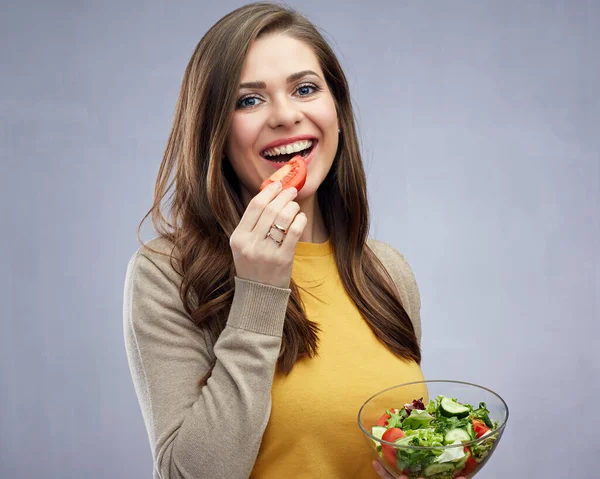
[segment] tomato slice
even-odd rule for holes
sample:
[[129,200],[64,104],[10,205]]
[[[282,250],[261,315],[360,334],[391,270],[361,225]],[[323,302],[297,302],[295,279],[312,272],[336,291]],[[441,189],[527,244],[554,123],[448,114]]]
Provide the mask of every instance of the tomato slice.
[[269,185],[277,181],[282,181],[282,190],[287,188],[294,187],[299,191],[304,186],[307,175],[307,167],[301,155],[296,155],[283,166],[275,172],[260,185],[260,192]]
[[385,426],[387,425],[387,421],[389,420],[391,416],[389,414],[385,413],[378,419],[377,423],[376,421],[376,426]]
[[489,431],[490,429],[485,424],[485,423],[479,420],[473,418],[472,422],[473,424],[473,428],[477,438],[479,438]]
[[[376,421],[376,426],[387,426],[387,423],[391,416],[389,414],[385,413],[378,419],[377,423]],[[398,411],[398,409],[391,409],[392,412],[397,413]]]
[[[388,464],[396,468],[396,449],[393,447],[382,443],[382,451],[384,458]],[[403,430],[398,428],[389,428],[382,436],[382,440],[390,442],[394,442],[398,439],[406,436]]]
[[406,436],[403,430],[399,428],[389,428],[382,436],[382,440],[389,442],[394,442],[399,439]]
[[463,469],[454,475],[457,477],[460,476],[465,476],[471,473],[477,468],[478,464],[474,459],[471,452],[469,447],[465,445],[465,453],[469,456],[467,460]]

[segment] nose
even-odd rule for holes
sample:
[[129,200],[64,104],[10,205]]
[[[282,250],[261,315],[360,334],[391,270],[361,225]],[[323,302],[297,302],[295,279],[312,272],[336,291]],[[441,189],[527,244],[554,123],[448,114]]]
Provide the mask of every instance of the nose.
[[276,98],[272,101],[271,108],[271,112],[268,123],[270,127],[274,129],[280,127],[288,128],[300,122],[304,116],[299,105],[286,95],[281,96]]

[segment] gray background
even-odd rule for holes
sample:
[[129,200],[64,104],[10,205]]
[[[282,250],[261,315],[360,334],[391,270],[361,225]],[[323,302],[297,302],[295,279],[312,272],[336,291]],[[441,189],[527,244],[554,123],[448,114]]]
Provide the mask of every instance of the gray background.
[[[349,76],[357,111],[369,182],[374,234],[403,252],[414,268],[422,292],[425,377],[471,380],[497,390],[512,407],[509,426],[497,452],[479,478],[588,478],[597,470],[599,370],[598,338],[599,200],[599,1],[355,2],[291,1],[329,34]],[[40,1],[2,2],[0,25],[1,274],[0,279],[0,478],[150,478],[151,453],[126,362],[122,337],[121,302],[126,263],[137,247],[135,233],[138,222],[148,208],[184,68],[197,42],[210,25],[241,1],[48,2]]]

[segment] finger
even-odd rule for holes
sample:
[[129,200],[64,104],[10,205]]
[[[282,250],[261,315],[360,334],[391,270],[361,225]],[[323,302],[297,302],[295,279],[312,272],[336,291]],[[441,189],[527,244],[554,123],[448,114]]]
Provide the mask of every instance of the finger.
[[287,255],[293,255],[297,244],[307,224],[307,216],[302,212],[297,214],[288,229],[286,237],[281,246],[282,254]]
[[382,478],[386,479],[386,477],[390,477],[389,476],[385,470],[381,465],[380,463],[374,460],[373,462],[372,460],[372,465],[376,473]]
[[256,232],[264,237],[270,230],[277,216],[286,205],[296,197],[298,191],[294,188],[289,188],[280,192],[264,209],[254,228]]
[[252,231],[264,210],[281,191],[281,182],[274,182],[255,196],[249,203],[242,217],[238,226],[244,231]]
[[282,240],[286,235],[288,230],[296,216],[300,210],[300,205],[294,201],[290,201],[287,205],[285,205],[281,211],[277,214],[273,224],[283,228],[286,232],[282,232],[278,228],[272,227],[268,233],[275,237],[278,240]]

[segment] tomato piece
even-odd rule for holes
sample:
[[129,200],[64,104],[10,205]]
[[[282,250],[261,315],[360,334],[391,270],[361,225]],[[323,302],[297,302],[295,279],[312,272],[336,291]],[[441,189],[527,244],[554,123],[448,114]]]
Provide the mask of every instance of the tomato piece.
[[[391,416],[389,414],[385,413],[378,419],[378,420],[375,425],[378,426],[387,426],[387,423]],[[390,410],[395,414],[400,410],[394,408]]]
[[289,188],[294,187],[299,191],[304,186],[307,175],[307,167],[301,155],[297,155],[290,160],[275,172],[260,185],[260,192],[269,185],[277,181],[282,181],[282,190]]
[[384,445],[382,445],[382,451],[384,458],[387,463],[393,467],[397,467],[396,453],[396,449],[390,446]]
[[[394,442],[398,439],[406,436],[403,430],[398,428],[389,428],[382,436],[382,441]],[[396,468],[396,449],[393,447],[382,443],[382,452],[385,459],[387,463]]]
[[377,420],[376,425],[377,426],[385,426],[387,425],[387,421],[389,420],[391,416],[389,414],[385,413]]
[[473,424],[473,428],[477,438],[479,438],[489,431],[490,429],[485,424],[485,423],[479,420],[473,418],[472,422]]
[[471,473],[477,468],[478,464],[474,459],[471,452],[469,447],[465,445],[465,453],[469,456],[465,464],[465,466],[462,470],[455,474],[456,477],[461,476],[465,476]]
[[398,428],[389,428],[382,436],[382,440],[389,442],[394,442],[399,439],[403,437],[405,437],[405,433],[402,429]]

